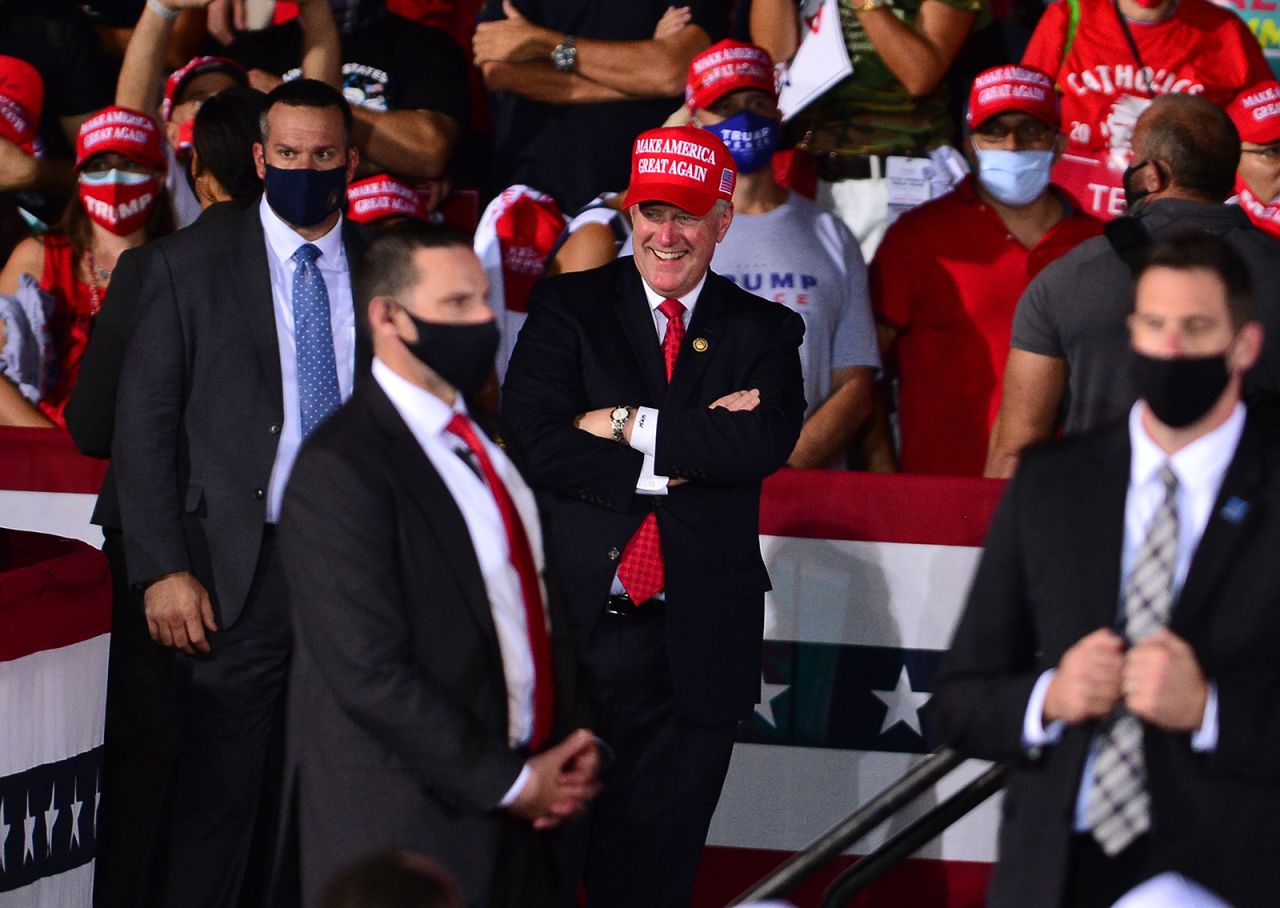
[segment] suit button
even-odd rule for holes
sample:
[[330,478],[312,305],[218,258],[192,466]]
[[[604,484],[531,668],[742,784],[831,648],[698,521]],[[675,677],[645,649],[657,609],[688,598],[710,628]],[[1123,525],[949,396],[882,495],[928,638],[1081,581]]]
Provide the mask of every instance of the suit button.
[[258,488],[253,490],[253,498],[256,500],[261,500],[265,497],[265,493],[263,489]]
[[269,433],[274,436],[278,436],[281,431],[281,426],[278,424],[272,424],[269,428]]
[[617,546],[610,548],[607,554],[610,560],[615,561],[619,559],[621,553]]

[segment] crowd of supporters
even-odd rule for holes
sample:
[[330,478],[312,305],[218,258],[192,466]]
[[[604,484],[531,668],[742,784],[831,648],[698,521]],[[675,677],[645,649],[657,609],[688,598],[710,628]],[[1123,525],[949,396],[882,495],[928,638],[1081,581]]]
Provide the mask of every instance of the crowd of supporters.
[[[202,154],[198,111],[230,89],[243,116],[280,81],[313,77],[341,89],[351,105],[360,165],[347,193],[348,217],[374,227],[409,218],[473,230],[503,304],[499,382],[532,285],[547,276],[598,266],[628,250],[630,224],[620,205],[633,138],[646,127],[690,120],[731,141],[742,178],[734,199],[737,220],[716,258],[715,271],[802,314],[808,328],[804,356],[809,421],[791,465],[970,475],[1007,475],[1021,446],[1113,415],[1128,404],[1124,379],[1089,372],[1122,337],[1074,307],[1044,302],[1052,284],[1071,295],[1085,289],[1043,270],[1139,201],[1135,179],[1155,178],[1146,206],[1163,197],[1237,205],[1261,232],[1280,236],[1280,93],[1257,41],[1239,17],[1204,0],[989,4],[976,0],[868,0],[835,6],[853,72],[784,121],[773,85],[816,20],[789,0],[612,5],[451,0],[284,0],[273,5],[231,0],[102,0],[87,4],[9,0],[0,11],[0,321],[0,424],[58,427],[121,251],[190,224],[214,200],[248,204],[262,189],[253,161],[253,129],[230,130],[227,114],[208,118]],[[1171,94],[1204,98],[1231,115],[1206,127],[1191,110],[1148,160],[1135,155],[1137,120],[1155,99]],[[1044,96],[1030,105],[991,108],[992,87]],[[727,89],[700,95],[699,79],[729,65],[739,76]]]

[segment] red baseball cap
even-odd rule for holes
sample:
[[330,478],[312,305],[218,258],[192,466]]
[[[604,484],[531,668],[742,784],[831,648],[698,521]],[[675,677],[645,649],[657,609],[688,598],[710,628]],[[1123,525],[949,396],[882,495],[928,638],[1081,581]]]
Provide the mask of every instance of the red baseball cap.
[[348,218],[358,223],[367,223],[387,217],[405,216],[428,222],[427,195],[409,184],[385,173],[349,184],[347,188]]
[[1280,141],[1280,82],[1269,80],[1250,86],[1243,91],[1228,105],[1227,112],[1236,127],[1242,141],[1260,145],[1269,145]]
[[627,207],[646,202],[663,202],[674,205],[699,218],[708,213],[718,200],[731,200],[738,171],[729,152],[719,137],[707,130],[691,126],[658,127],[640,134],[634,142],[630,183],[623,205]]
[[167,160],[163,149],[164,141],[158,125],[153,118],[140,112],[110,105],[81,124],[76,145],[76,170],[80,169],[89,158],[104,152],[116,152],[137,163],[163,171],[167,169]]
[[767,51],[755,45],[727,39],[715,44],[695,57],[690,64],[685,93],[689,109],[705,109],[725,94],[741,89],[757,89],[777,97],[773,62]]
[[171,118],[173,107],[181,101],[181,92],[190,81],[200,75],[211,72],[222,72],[233,77],[243,86],[248,86],[248,77],[243,67],[235,61],[227,58],[214,56],[198,56],[190,60],[184,65],[170,74],[166,81],[162,106],[162,117],[166,122]]
[[10,56],[0,56],[0,136],[18,146],[28,153],[34,152],[37,139],[39,122],[43,106],[44,91],[43,80],[37,69],[25,60]]
[[1057,128],[1060,123],[1060,103],[1051,78],[1040,70],[1027,66],[1010,65],[992,68],[981,73],[974,79],[968,103],[967,123],[970,128],[978,126],[992,117],[1007,111],[1015,111],[1027,114],[1047,125]]

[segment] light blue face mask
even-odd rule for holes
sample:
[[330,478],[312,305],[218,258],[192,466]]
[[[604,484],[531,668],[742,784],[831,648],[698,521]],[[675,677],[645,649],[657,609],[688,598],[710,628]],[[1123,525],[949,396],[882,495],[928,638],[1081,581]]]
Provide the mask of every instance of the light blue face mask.
[[1012,151],[1000,149],[978,149],[975,143],[974,150],[978,160],[979,170],[978,177],[983,189],[997,201],[1011,207],[1024,207],[1035,201],[1048,186],[1054,154],[1052,150],[1028,150]]

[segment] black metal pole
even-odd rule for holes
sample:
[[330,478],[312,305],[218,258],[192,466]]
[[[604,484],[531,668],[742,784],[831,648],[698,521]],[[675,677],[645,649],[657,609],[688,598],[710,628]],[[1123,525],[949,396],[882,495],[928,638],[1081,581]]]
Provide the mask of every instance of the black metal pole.
[[1008,771],[1005,765],[996,763],[949,798],[909,824],[877,848],[852,865],[828,887],[820,903],[820,908],[840,908],[862,890],[885,875],[902,861],[1002,788]]
[[815,873],[830,860],[867,834],[961,763],[964,758],[950,748],[944,747],[936,751],[875,797],[815,840],[733,901],[732,906],[781,896]]

